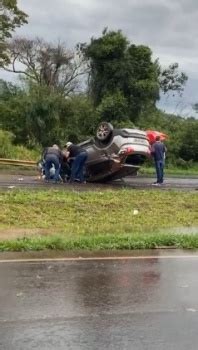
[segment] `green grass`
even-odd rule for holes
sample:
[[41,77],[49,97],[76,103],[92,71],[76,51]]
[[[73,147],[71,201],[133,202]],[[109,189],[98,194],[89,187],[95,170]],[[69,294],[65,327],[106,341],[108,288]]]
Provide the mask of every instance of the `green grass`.
[[0,241],[0,251],[27,251],[34,250],[32,251],[47,250],[65,250],[69,251],[86,250],[94,251],[103,250],[125,250],[148,249],[153,249],[163,247],[169,247],[189,249],[193,249],[198,248],[198,235],[183,235],[165,234],[141,235],[136,234],[132,235],[115,235],[117,236],[107,235],[87,236],[71,238],[64,237],[63,235],[57,235],[45,237],[37,237],[17,239],[8,241]]
[[8,165],[0,164],[0,174],[18,175],[21,175],[34,176],[38,175],[38,171],[36,167],[31,166],[27,167],[27,166],[12,165]]
[[28,160],[37,161],[40,157],[41,150],[31,149],[31,150],[26,148],[26,147],[19,145],[15,145],[17,146],[12,146],[9,151],[5,154],[6,157],[11,159]]
[[[198,166],[193,166],[186,169],[179,168],[179,167],[170,166],[165,168],[165,176],[170,176],[168,175],[175,176],[183,176],[185,177],[192,176],[198,177]],[[155,168],[153,167],[142,167],[139,172],[140,174],[145,175],[151,175],[155,176]]]
[[15,145],[13,144],[14,140],[14,135],[11,133],[0,129],[0,158],[9,158],[13,159],[30,160],[37,160],[41,151],[39,146],[37,149],[29,149],[22,145]]
[[[41,229],[50,234],[46,236],[38,235],[11,240],[0,241],[0,250],[25,250],[58,249],[70,250],[81,249],[132,249],[151,248],[163,246],[173,246],[189,248],[198,248],[198,234],[184,234],[187,227],[196,227],[198,232],[198,196],[196,192],[188,192],[145,190],[124,190],[106,191],[81,192],[54,190],[31,192],[24,190],[16,190],[0,194],[1,209],[0,214],[0,233],[7,229],[12,230],[20,229],[22,232],[28,229]],[[138,210],[138,215],[134,215],[134,210]],[[181,234],[178,234],[178,228],[181,228]]]

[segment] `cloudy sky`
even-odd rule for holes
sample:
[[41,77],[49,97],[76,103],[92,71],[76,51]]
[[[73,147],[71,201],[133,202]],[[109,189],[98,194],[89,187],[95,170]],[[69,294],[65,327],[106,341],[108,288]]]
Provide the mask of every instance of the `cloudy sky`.
[[198,95],[197,91],[198,81],[198,1],[196,0],[18,0],[19,7],[25,11],[29,16],[29,24],[18,30],[17,34],[29,36],[39,36],[51,41],[60,39],[67,43],[68,47],[72,47],[78,42],[88,42],[91,36],[99,36],[104,27],[108,26],[109,29],[122,29],[131,41],[136,44],[144,44],[150,46],[153,52],[154,58],[159,57],[161,64],[166,65],[173,62],[178,62],[182,70],[186,72],[189,78],[185,93],[182,99],[172,101],[170,98],[163,99],[161,107],[167,110],[186,115],[190,114],[190,108],[191,104],[198,101]]

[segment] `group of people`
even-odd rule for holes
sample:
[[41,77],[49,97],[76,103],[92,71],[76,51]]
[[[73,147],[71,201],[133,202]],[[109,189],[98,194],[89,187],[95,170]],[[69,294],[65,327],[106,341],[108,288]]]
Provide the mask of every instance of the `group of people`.
[[[87,151],[79,146],[68,141],[62,150],[55,144],[52,146],[46,148],[43,154],[43,168],[45,175],[45,180],[49,182],[52,176],[54,182],[65,181],[66,178],[68,182],[72,183],[76,181],[83,183],[85,182],[85,164],[88,157]],[[165,155],[167,150],[165,146],[161,141],[160,136],[157,136],[155,141],[151,147],[151,153],[154,159],[155,166],[156,170],[157,180],[153,185],[159,186],[163,184],[164,178],[164,173]],[[53,167],[54,171],[53,177],[51,174],[51,170]]]
[[[54,145],[45,149],[43,155],[42,166],[45,176],[45,181],[50,181],[51,179],[56,183],[61,181],[65,181],[66,178],[68,182],[72,183],[76,181],[83,183],[85,182],[85,178],[84,174],[85,164],[88,156],[87,151],[80,147],[81,146],[76,145],[71,142],[67,142],[67,143],[61,151],[58,145],[54,144]],[[50,173],[52,168],[54,169],[54,174]]]

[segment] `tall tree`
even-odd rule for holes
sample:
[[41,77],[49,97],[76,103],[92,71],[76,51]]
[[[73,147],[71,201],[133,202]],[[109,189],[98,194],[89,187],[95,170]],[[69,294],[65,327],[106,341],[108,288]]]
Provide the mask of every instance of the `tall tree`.
[[0,0],[0,66],[4,65],[9,63],[9,58],[7,50],[7,42],[6,44],[7,39],[11,38],[12,34],[15,30],[16,28],[21,26],[25,23],[27,23],[27,15],[17,7],[17,0]]
[[[149,47],[141,45],[135,45],[130,43],[121,31],[108,31],[106,28],[98,39],[92,38],[90,43],[83,48],[85,56],[89,61],[90,66],[89,89],[91,95],[96,106],[103,104],[103,99],[107,100],[107,96],[114,95],[119,95],[121,99],[127,103],[128,107],[128,116],[132,121],[136,121],[141,113],[149,106],[154,106],[160,95],[160,88],[165,92],[172,90],[181,92],[185,81],[185,77],[177,72],[178,65],[174,64],[165,70],[161,68],[158,61],[153,62],[152,57],[152,53]],[[123,104],[124,109],[122,114],[126,114],[126,104]]]
[[126,101],[123,105],[124,110],[123,112],[126,116],[126,103],[128,106],[128,113],[131,120],[135,120],[147,103],[157,99],[159,95],[159,83],[158,83],[156,66],[151,59],[151,50],[145,46],[141,46],[131,45],[121,31],[116,32],[112,31],[108,32],[105,28],[101,37],[97,39],[92,38],[91,43],[85,47],[85,54],[90,63],[90,71],[89,88],[95,104],[97,106],[102,103],[104,106],[103,99],[107,100],[107,96],[114,95],[119,95],[121,100]]
[[13,72],[22,76],[29,82],[37,83],[36,85],[49,87],[51,90],[55,90],[66,96],[67,96],[74,92],[80,88],[80,84],[79,80],[80,76],[84,75],[86,71],[85,61],[81,51],[78,48],[73,52],[67,49],[64,44],[58,43],[57,45],[46,42],[42,39],[38,38],[32,40],[24,38],[14,38],[9,44],[9,56],[11,64],[9,67],[4,66],[4,69],[9,72]]

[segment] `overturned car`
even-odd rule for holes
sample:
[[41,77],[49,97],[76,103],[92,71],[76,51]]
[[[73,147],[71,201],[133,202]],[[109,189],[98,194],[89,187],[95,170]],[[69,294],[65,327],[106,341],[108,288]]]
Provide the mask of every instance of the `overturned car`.
[[155,135],[160,134],[161,139],[165,139],[167,135],[153,131],[142,131],[138,129],[129,129],[125,128],[121,129],[114,129],[110,123],[102,122],[98,127],[96,134],[96,136],[78,145],[88,152],[88,158],[86,164],[86,177],[88,182],[103,182],[122,178],[131,175],[137,175],[137,172],[146,159],[150,157],[151,153],[151,145],[154,139]]

